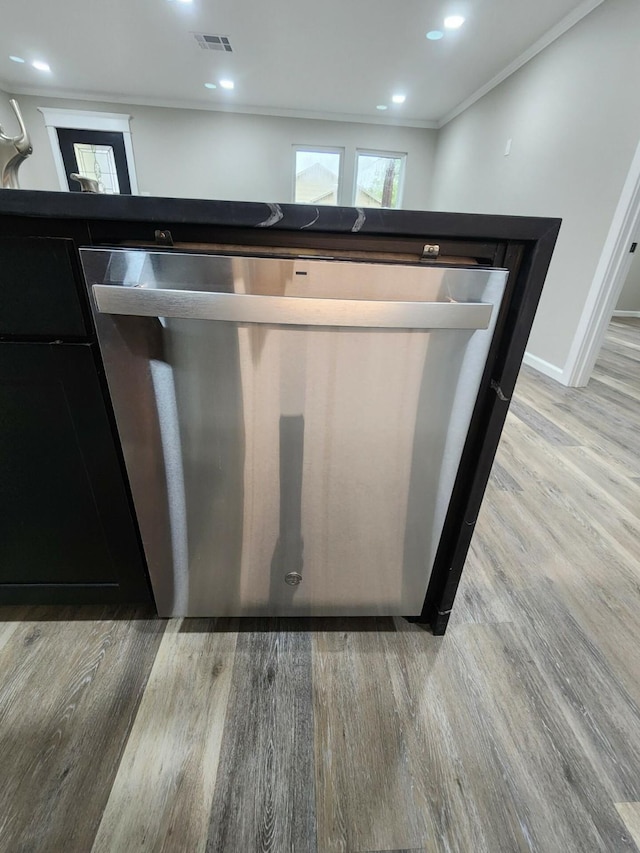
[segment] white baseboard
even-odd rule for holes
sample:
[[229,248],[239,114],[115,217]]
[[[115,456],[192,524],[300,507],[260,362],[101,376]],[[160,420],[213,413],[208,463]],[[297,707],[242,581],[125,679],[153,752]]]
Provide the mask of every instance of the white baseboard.
[[640,318],[640,311],[624,310],[614,310],[612,317],[631,317]]
[[559,382],[564,385],[568,385],[563,369],[553,364],[530,353],[526,352],[524,356],[523,362],[543,374]]

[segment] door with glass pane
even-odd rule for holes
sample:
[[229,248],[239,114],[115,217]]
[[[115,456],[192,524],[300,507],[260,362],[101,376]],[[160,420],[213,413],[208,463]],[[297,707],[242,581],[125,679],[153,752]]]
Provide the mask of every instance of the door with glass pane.
[[69,189],[73,192],[81,192],[81,184],[69,176],[74,173],[97,181],[101,192],[108,194],[131,194],[131,187],[126,157],[123,133],[114,132],[57,128],[57,133]]

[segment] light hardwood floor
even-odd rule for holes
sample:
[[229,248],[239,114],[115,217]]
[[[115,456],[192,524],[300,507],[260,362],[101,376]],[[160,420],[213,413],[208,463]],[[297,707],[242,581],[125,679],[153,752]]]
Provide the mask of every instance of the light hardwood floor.
[[402,620],[156,620],[148,613],[109,608],[4,608],[0,610],[0,852],[133,853],[140,851],[320,853],[427,853],[639,851],[640,839],[640,320],[615,320],[588,389],[566,389],[526,368],[521,375],[446,638],[436,638]]

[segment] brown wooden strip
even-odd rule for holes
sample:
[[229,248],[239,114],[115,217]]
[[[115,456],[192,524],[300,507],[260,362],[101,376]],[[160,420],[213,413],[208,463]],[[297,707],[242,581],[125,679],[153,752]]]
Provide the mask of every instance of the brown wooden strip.
[[93,847],[93,853],[110,853],[114,851],[201,851],[205,848],[235,651],[237,623],[227,620],[199,619],[177,620],[168,623]]
[[4,647],[0,659],[3,676],[0,688],[0,849],[10,851],[90,851],[162,634],[165,623],[140,611],[122,608],[74,608],[41,609],[36,620],[21,622]]
[[311,686],[311,643],[308,623],[302,620],[248,619],[242,622],[243,631],[238,638],[227,716],[209,827],[208,851],[260,851],[264,853],[287,851],[316,851],[313,755],[313,716]]

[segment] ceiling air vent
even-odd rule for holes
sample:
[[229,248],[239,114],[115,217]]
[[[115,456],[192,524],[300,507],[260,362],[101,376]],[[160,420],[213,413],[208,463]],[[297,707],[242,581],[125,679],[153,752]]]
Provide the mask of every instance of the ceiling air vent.
[[207,50],[212,50],[232,52],[232,48],[228,37],[226,36],[194,33],[195,38],[201,48]]

